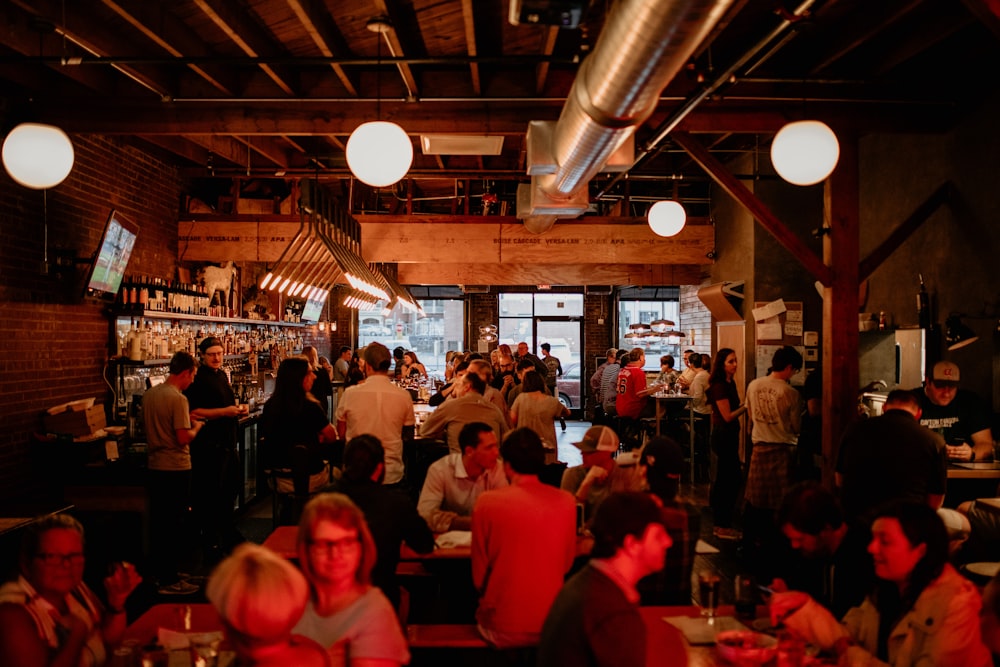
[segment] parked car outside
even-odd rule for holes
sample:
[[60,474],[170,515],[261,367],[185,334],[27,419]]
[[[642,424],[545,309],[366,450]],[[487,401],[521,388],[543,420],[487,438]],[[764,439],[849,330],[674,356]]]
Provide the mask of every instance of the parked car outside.
[[573,363],[563,367],[563,375],[557,378],[557,396],[561,403],[569,409],[582,408],[583,402],[580,392],[580,363]]

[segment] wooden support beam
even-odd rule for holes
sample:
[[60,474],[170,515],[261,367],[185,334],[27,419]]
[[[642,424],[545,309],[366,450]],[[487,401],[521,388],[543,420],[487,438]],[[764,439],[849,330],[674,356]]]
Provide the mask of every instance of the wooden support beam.
[[509,264],[470,262],[439,263],[434,262],[398,264],[398,277],[400,282],[407,285],[450,285],[454,284],[471,285],[534,285],[541,284],[564,285],[614,285],[653,286],[698,284],[702,281],[703,267],[695,265],[603,264],[590,264],[560,265],[539,263]]
[[801,239],[792,232],[751,192],[736,178],[689,133],[675,131],[670,137],[679,145],[725,190],[746,208],[762,226],[804,266],[808,271],[824,285],[829,285],[832,279],[832,271],[805,244]]
[[864,281],[934,213],[939,207],[948,202],[953,191],[953,186],[949,180],[940,186],[923,202],[876,248],[860,263],[859,272],[859,279]]
[[836,448],[846,427],[856,416],[859,381],[858,347],[859,333],[857,321],[859,276],[859,198],[857,137],[848,133],[838,133],[840,144],[840,157],[838,165],[825,184],[824,197],[824,223],[832,231],[824,236],[824,259],[828,267],[836,267],[823,291],[822,384],[822,450],[824,458],[823,481],[832,488]]

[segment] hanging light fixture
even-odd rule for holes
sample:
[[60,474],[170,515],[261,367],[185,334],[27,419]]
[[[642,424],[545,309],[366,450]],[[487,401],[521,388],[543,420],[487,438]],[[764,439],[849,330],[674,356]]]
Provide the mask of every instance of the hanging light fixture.
[[57,127],[50,125],[34,123],[22,123],[14,128],[5,139],[2,149],[2,161],[7,172],[13,180],[23,186],[34,189],[47,189],[60,184],[68,175],[73,167],[75,155],[72,143],[66,133]]
[[676,201],[671,200],[657,201],[650,207],[647,216],[649,226],[654,233],[663,237],[671,237],[676,235],[684,228],[686,221],[686,213],[682,205]]
[[[364,123],[356,128],[348,140],[346,147],[346,159],[351,172],[361,181],[373,187],[386,187],[399,181],[408,172],[413,160],[413,147],[409,137],[399,125],[386,121],[377,120]],[[377,58],[380,68],[381,44],[384,35],[391,27],[388,17],[380,16],[369,20],[365,27],[378,35],[378,54]],[[376,117],[380,116],[379,72],[376,72],[376,102],[377,106]]]
[[839,158],[839,144],[835,134],[827,125],[819,121],[798,121],[787,124],[776,134],[771,146],[771,157],[774,168],[781,177],[790,183],[803,186],[816,184],[827,178],[836,166]]
[[650,324],[652,330],[656,332],[661,333],[668,331],[670,327],[674,326],[675,323],[673,321],[666,319],[656,319],[658,320],[653,320]]
[[945,342],[949,351],[957,350],[979,340],[975,332],[961,321],[961,315],[953,314],[946,319],[945,326],[946,331],[945,338]]

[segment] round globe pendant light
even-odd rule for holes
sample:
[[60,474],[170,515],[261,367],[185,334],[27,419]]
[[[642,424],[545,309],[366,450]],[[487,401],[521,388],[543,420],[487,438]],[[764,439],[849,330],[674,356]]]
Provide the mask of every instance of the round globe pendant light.
[[2,160],[7,173],[19,184],[32,189],[44,189],[56,186],[68,176],[74,164],[74,149],[68,136],[59,128],[49,125],[33,123],[22,123],[14,128],[5,139],[2,149]]
[[784,180],[797,185],[812,185],[820,182],[827,178],[836,166],[839,158],[839,144],[835,134],[826,124],[818,121],[800,121],[786,124],[776,135],[771,146],[771,157],[774,168]]
[[411,140],[402,128],[395,123],[384,121],[371,121],[363,124],[354,130],[346,145],[346,159],[351,172],[361,181],[373,187],[385,187],[398,182],[408,172],[413,160],[413,149]]
[[682,230],[686,222],[686,212],[681,204],[673,200],[656,202],[648,211],[648,224],[654,233],[663,237],[672,237]]

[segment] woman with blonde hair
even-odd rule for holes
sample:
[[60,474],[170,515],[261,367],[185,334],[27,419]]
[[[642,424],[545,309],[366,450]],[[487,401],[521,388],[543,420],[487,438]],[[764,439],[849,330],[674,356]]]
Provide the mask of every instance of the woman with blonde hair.
[[308,598],[308,585],[303,575],[290,562],[264,547],[250,543],[243,543],[213,571],[206,588],[206,596],[215,607],[222,621],[226,636],[239,657],[240,664],[255,667],[294,665],[301,667],[331,667],[331,658],[323,647],[311,639],[293,634],[292,629],[301,617]]
[[381,590],[371,584],[370,576],[376,560],[375,545],[362,512],[345,494],[326,493],[315,497],[304,508],[299,525],[297,543],[299,563],[310,586],[310,596],[301,620],[295,627],[295,631],[320,643],[334,656],[346,656],[345,664],[349,667],[397,667],[409,662],[410,655],[394,609]]

